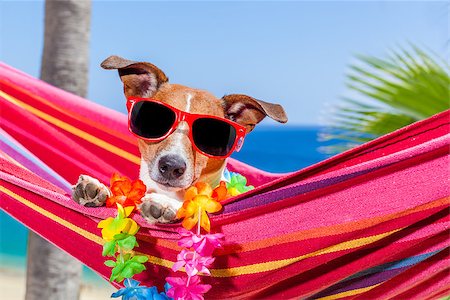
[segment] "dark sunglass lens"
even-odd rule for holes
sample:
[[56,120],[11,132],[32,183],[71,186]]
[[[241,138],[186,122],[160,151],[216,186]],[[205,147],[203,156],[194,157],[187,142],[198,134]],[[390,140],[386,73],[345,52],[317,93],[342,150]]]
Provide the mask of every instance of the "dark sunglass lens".
[[209,118],[202,118],[195,120],[192,126],[192,134],[195,145],[202,151],[210,155],[217,156],[227,156],[231,150],[236,138],[236,132],[235,128],[226,122],[220,120]]
[[133,107],[130,118],[130,127],[132,132],[144,138],[159,138],[163,136],[171,129],[176,117],[175,113],[169,108],[157,103],[153,102],[141,101],[143,102],[137,102]]

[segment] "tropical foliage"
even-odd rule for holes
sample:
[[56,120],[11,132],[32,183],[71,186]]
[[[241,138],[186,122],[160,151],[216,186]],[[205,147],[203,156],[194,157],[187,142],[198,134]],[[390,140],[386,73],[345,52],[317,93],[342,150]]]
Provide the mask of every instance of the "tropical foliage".
[[412,46],[410,50],[401,49],[393,51],[388,57],[383,59],[367,56],[358,56],[356,62],[350,66],[350,71],[347,77],[347,86],[352,96],[344,98],[342,103],[329,115],[330,124],[320,135],[320,140],[339,140],[330,146],[321,147],[321,151],[329,153],[337,153],[420,120],[426,118],[449,108],[450,98],[449,90],[450,86],[450,74],[448,64],[438,59],[434,59],[432,55]]

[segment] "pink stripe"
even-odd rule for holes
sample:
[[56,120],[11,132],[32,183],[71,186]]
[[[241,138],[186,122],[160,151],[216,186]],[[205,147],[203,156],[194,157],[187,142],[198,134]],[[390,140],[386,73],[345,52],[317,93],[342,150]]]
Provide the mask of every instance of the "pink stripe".
[[115,170],[114,168],[95,155],[90,151],[86,150],[62,133],[35,116],[23,110],[15,108],[14,106],[0,97],[2,104],[3,119],[2,124],[5,130],[11,135],[21,144],[28,149],[32,149],[34,154],[40,158],[45,163],[68,181],[75,182],[80,174],[84,172],[108,183],[110,177],[105,174],[112,174]]
[[[428,161],[424,160],[403,170],[395,170],[395,168],[384,174],[371,173],[360,178],[356,178],[326,189],[322,189],[284,200],[289,203],[269,205],[265,206],[266,211],[257,214],[255,210],[228,218],[222,221],[219,216],[213,219],[213,224],[220,227],[226,236],[231,237],[229,242],[243,243],[297,231],[329,226],[346,222],[389,214],[394,214],[429,202],[433,200],[443,198],[449,195],[448,179],[447,168],[449,161],[448,155]],[[333,213],[338,208],[339,213]],[[395,187],[391,185],[395,181]]]
[[248,196],[267,190],[273,190],[286,185],[298,182],[302,180],[352,166],[367,161],[382,157],[415,146],[442,136],[448,134],[450,126],[450,109],[425,120],[420,121],[364,144],[342,153],[316,164],[288,175],[272,181],[244,195],[236,197],[233,201],[237,201]]
[[[52,86],[42,81],[32,77],[8,66],[0,62],[0,80],[10,82],[34,93],[48,100],[60,104],[58,105],[65,108],[69,111],[74,111],[87,118],[92,118],[92,115],[105,126],[126,135],[128,134],[128,128],[122,124],[126,124],[126,116],[120,112],[107,108],[96,103],[85,99],[65,91]],[[123,96],[118,97],[118,99],[122,99]]]

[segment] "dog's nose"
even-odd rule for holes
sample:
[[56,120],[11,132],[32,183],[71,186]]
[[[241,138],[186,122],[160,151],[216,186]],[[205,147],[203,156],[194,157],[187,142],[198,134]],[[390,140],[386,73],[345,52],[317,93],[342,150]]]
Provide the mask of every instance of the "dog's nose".
[[159,170],[162,176],[167,179],[171,180],[176,179],[182,176],[184,173],[186,169],[186,164],[184,160],[180,157],[175,155],[166,155],[162,157],[161,157],[159,161]]

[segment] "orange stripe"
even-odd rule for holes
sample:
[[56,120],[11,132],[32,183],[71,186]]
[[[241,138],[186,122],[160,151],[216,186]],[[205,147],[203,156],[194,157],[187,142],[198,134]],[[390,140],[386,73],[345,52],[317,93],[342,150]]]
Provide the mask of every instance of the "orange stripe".
[[[363,220],[341,224],[333,225],[335,226],[317,228],[308,230],[295,232],[261,240],[242,244],[239,244],[238,247],[232,246],[223,250],[218,251],[217,256],[228,255],[230,252],[235,253],[252,251],[266,248],[291,242],[297,242],[313,238],[317,238],[353,232],[353,231],[365,229],[380,223],[409,215],[421,211],[445,205],[447,204],[450,197],[444,197],[444,198],[433,201],[399,213],[371,218]],[[176,242],[148,237],[141,237],[139,238],[149,243],[170,249],[180,251],[181,249]]]
[[341,242],[306,254],[294,257],[283,259],[251,264],[223,269],[212,269],[211,272],[212,276],[217,277],[226,277],[253,274],[280,269],[309,258],[337,252],[345,250],[350,250],[372,244],[405,228],[399,228],[394,230],[375,235]]
[[0,97],[13,104],[23,108],[31,113],[48,122],[64,130],[89,142],[129,161],[138,165],[140,165],[140,157],[137,156],[120,148],[84,131],[74,126],[59,119],[41,111],[30,105],[25,103],[6,93],[0,90]]
[[160,238],[156,238],[148,236],[139,236],[139,240],[141,240],[149,243],[150,244],[163,247],[169,249],[179,251],[180,251],[184,248],[178,246],[176,242],[171,241]]
[[[402,229],[401,227],[392,231],[366,237],[346,241],[306,254],[299,256],[286,259],[269,261],[261,263],[257,263],[229,268],[221,269],[210,269],[212,277],[232,277],[249,274],[254,274],[276,270],[282,268],[310,257],[316,257],[324,254],[342,251],[352,249],[371,244]],[[14,198],[23,204],[58,223],[71,230],[77,233],[81,236],[101,245],[104,241],[99,236],[83,229],[50,212],[26,199],[9,190],[3,186],[0,186],[0,191]],[[173,265],[172,261],[142,253],[136,252],[143,255],[147,255],[150,259],[151,263],[163,266],[169,268]]]
[[[13,198],[29,208],[55,222],[69,230],[73,231],[82,237],[89,240],[94,243],[101,245],[103,245],[104,241],[101,236],[98,235],[84,229],[56,215],[37,205],[31,201],[19,195],[8,189],[2,185],[0,185],[0,191]],[[158,257],[135,251],[132,252],[141,255],[146,255],[149,259],[150,263],[166,267],[171,268],[174,262]]]
[[[276,270],[310,257],[320,256],[320,255],[356,248],[373,243],[400,230],[402,228],[392,231],[367,237],[346,241],[303,255],[287,259],[277,260],[223,269],[210,269],[212,277],[231,277],[243,275],[252,274]],[[83,237],[88,239],[93,242],[102,245],[104,242],[101,237],[77,226],[35,204],[31,201],[26,199],[3,186],[0,186],[0,191],[8,195],[35,211]],[[169,260],[139,252],[134,252],[142,255],[146,255],[151,263],[163,266],[168,268],[172,267],[174,262]]]
[[91,119],[81,115],[72,110],[71,111],[67,110],[60,106],[38,95],[34,94],[27,90],[11,82],[0,79],[0,83],[3,85],[6,85],[13,88],[26,95],[67,116],[73,119],[80,121],[108,134],[118,138],[133,145],[136,145],[136,142],[134,138],[130,136],[117,131],[113,131],[112,129],[102,125],[102,123],[96,122]]
[[[325,227],[311,229],[309,230],[299,231],[283,235],[247,243],[239,245],[240,249],[232,249],[233,253],[251,251],[291,242],[296,242],[309,239],[336,235],[346,233],[348,233],[368,228],[380,223],[398,218],[409,215],[413,213],[445,205],[447,205],[450,197],[444,197],[444,198],[433,201],[408,210],[393,214],[380,216],[368,219]],[[220,255],[225,255],[228,251],[219,251]]]

